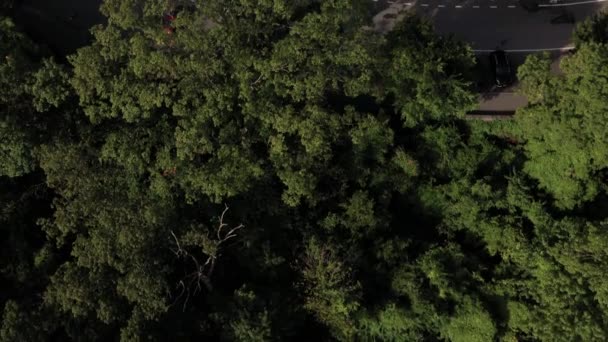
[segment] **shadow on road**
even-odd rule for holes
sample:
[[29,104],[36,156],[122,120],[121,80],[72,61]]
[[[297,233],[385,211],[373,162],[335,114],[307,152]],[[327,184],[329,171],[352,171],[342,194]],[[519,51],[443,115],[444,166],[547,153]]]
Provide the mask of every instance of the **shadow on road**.
[[15,20],[18,25],[22,26],[26,33],[41,45],[47,45],[57,56],[65,56],[75,52],[79,48],[89,43],[91,39],[90,28],[96,24],[104,23],[105,19],[98,10],[103,0],[22,0],[14,12]]

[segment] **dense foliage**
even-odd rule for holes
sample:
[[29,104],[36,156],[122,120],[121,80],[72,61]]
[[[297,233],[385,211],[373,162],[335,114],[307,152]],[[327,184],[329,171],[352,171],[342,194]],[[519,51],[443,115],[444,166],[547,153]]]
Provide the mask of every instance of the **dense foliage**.
[[93,29],[95,40],[61,63],[26,38],[6,15],[0,19],[0,239],[0,341],[82,340],[194,340],[259,341],[273,340],[482,341],[603,341],[608,339],[608,253],[606,124],[608,109],[608,49],[590,21],[578,31],[578,51],[562,61],[563,76],[550,74],[548,56],[531,56],[518,73],[530,102],[511,122],[490,124],[463,120],[476,101],[467,78],[475,59],[465,44],[437,36],[428,22],[409,15],[384,37],[370,28],[368,0],[210,0],[200,3],[159,0],[105,0],[102,10],[109,22]]

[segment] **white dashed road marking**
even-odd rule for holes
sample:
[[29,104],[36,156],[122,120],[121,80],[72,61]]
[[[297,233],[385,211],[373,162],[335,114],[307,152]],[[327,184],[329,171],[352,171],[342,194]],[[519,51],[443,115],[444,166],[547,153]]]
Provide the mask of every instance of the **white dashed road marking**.
[[[540,7],[556,7],[571,6],[587,4],[596,3],[608,2],[608,0],[586,0],[582,1],[565,3],[547,3],[537,5]],[[515,9],[519,7],[515,5],[500,5],[502,6],[494,5],[485,5],[487,6],[473,5],[468,6],[462,5],[455,5],[452,7],[456,9],[469,8],[477,9],[484,8],[496,9],[501,8]],[[405,2],[400,4],[401,7],[414,6],[444,8],[449,7],[444,4],[433,4],[425,3],[419,4],[412,2]],[[393,3],[394,6],[398,3]]]
[[554,7],[571,6],[587,4],[594,3],[599,3],[608,1],[608,0],[589,0],[587,1],[583,1],[566,3],[540,4],[537,6],[542,7]]
[[[504,49],[505,52],[514,52],[512,53],[521,52],[532,52],[553,51],[562,51],[560,52],[568,51],[574,49],[574,46],[564,46],[566,47],[556,48],[552,48],[530,49]],[[495,51],[495,49],[473,49],[474,52],[491,52]]]
[[[549,0],[549,3],[542,3],[537,6],[541,8],[556,7],[560,7],[582,5],[586,4],[601,3],[608,2],[608,0],[588,0],[569,2],[557,2],[562,0]],[[392,0],[394,1],[389,0],[388,3],[393,5],[401,4],[402,7],[407,6],[415,6],[419,4],[411,2],[405,2],[401,3],[398,1]],[[477,5],[473,5],[470,7],[475,9],[484,8],[490,8],[492,9],[503,8],[505,7],[495,5],[483,6]],[[425,3],[418,6],[425,7],[431,7],[431,4]],[[518,7],[515,5],[507,5],[506,8],[513,9]],[[465,8],[469,6],[455,5],[454,8]],[[445,8],[447,5],[436,5],[437,8]],[[376,2],[379,0],[372,0]]]
[[[452,7],[456,9],[471,8],[475,9],[486,8],[496,9],[501,8],[505,8],[514,9],[518,7],[515,5],[500,6],[496,5],[481,6],[479,5],[471,5],[470,7],[463,5],[455,5]],[[444,4],[433,4],[425,3],[419,4],[413,3],[407,2],[409,3],[403,3],[401,7],[412,6],[428,7],[435,8],[445,8],[449,7]],[[599,0],[602,1],[608,1],[608,0]]]

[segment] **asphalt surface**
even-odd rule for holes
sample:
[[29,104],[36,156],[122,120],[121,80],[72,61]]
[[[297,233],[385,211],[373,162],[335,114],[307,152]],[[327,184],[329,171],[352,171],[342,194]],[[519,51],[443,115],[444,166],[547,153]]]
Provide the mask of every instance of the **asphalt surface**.
[[[475,50],[491,50],[499,47],[506,50],[537,50],[565,48],[571,45],[571,39],[574,23],[554,23],[561,18],[583,19],[599,11],[603,6],[599,4],[582,5],[573,7],[562,7],[546,8],[532,13],[515,4],[507,6],[518,6],[513,8],[503,6],[495,8],[487,7],[478,9],[470,7],[449,11],[436,8],[426,10],[422,8],[416,12],[431,17],[435,23],[436,30],[441,33],[449,33],[462,40],[468,41]],[[512,0],[497,0],[492,3],[516,3]]]
[[91,38],[89,30],[93,25],[106,21],[99,11],[102,0],[21,0],[15,12],[15,19],[35,41],[47,44],[49,48],[61,56],[73,53],[79,48],[87,44]]
[[[536,10],[525,9],[520,0],[401,0],[392,4],[386,3],[387,7],[374,17],[374,22],[377,30],[382,31],[390,30],[401,13],[412,12],[430,18],[434,24],[437,31],[442,34],[453,34],[456,38],[466,41],[476,50],[486,51],[498,48],[509,50],[533,50],[558,49],[570,46],[572,31],[576,22],[583,20],[589,16],[600,11],[607,6],[608,2],[599,2],[566,6],[566,2],[561,1],[554,4],[547,2],[539,4],[553,7],[541,7]],[[572,18],[574,22],[567,21]]]

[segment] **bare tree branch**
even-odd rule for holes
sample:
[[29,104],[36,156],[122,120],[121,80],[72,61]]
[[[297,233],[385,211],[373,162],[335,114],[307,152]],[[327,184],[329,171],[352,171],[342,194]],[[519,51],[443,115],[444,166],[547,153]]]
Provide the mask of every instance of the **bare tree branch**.
[[228,211],[229,207],[225,204],[225,208],[220,217],[219,224],[217,231],[217,236],[218,240],[221,240],[221,236],[220,236],[222,228],[227,225],[223,223],[225,213]]
[[262,78],[263,74],[261,72],[259,76],[254,82],[253,82],[249,85],[252,87],[259,82]]
[[186,252],[182,249],[178,239],[177,238],[173,231],[171,230],[170,232],[176,242],[177,250],[175,250],[171,249],[178,258]]
[[[185,274],[176,286],[176,290],[180,291],[172,305],[184,297],[183,311],[185,309],[190,297],[195,295],[202,290],[202,285],[209,291],[213,291],[213,286],[211,281],[211,277],[215,269],[217,258],[221,255],[220,250],[223,244],[230,239],[237,237],[237,231],[245,227],[243,224],[230,228],[224,235],[222,230],[229,225],[223,222],[225,215],[230,208],[225,204],[225,208],[220,216],[216,232],[216,238],[213,242],[215,243],[215,248],[212,252],[203,250],[206,257],[205,262],[201,265],[197,257],[182,247],[178,238],[173,231],[169,231],[175,241],[176,249],[169,249],[175,254],[178,259],[184,258],[188,258],[194,263],[194,271]],[[210,238],[208,234],[206,238]]]

